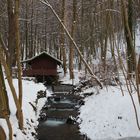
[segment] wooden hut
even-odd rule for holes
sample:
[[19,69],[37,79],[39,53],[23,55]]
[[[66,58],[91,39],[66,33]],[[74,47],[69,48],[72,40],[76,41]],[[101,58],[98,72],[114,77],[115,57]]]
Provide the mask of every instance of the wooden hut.
[[58,65],[62,65],[62,62],[58,59],[52,56],[46,52],[45,51],[43,52],[38,55],[26,60],[22,61],[22,63],[25,63],[25,68],[23,68],[23,76],[32,77],[37,77],[35,78],[39,81],[44,81],[48,79],[49,78],[56,77],[57,75],[57,67]]

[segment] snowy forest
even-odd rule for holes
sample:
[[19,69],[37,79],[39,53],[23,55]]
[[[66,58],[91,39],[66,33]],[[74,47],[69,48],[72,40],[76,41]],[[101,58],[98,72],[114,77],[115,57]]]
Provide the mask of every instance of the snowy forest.
[[0,140],[140,140],[140,46],[140,0],[23,0],[0,0],[0,93]]

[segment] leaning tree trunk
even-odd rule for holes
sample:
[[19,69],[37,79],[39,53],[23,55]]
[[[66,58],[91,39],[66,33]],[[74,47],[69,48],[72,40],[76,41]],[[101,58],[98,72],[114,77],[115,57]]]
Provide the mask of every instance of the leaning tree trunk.
[[78,47],[76,43],[70,34],[66,27],[61,20],[58,15],[50,4],[47,0],[44,1],[40,0],[43,4],[47,5],[53,13],[63,28],[65,32],[73,44],[73,45],[78,53],[79,57],[80,55],[81,60],[85,65],[85,66],[87,69],[92,78],[95,79],[95,80],[102,89],[103,87],[103,86],[99,79],[98,80],[98,76],[97,78],[96,76],[93,72],[91,68],[86,61],[83,56]]

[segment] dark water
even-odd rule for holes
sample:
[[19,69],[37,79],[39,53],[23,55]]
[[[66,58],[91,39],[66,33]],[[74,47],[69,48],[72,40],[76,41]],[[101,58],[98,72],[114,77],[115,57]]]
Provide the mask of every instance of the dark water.
[[80,107],[79,102],[81,99],[81,97],[77,95],[71,94],[68,92],[72,90],[72,85],[71,87],[67,86],[69,87],[63,85],[62,88],[62,94],[61,91],[61,86],[58,87],[58,92],[56,85],[55,88],[54,94],[53,96],[48,98],[48,102],[46,104],[46,108],[41,111],[46,114],[46,117],[44,121],[40,121],[39,125],[38,126],[38,137],[37,135],[38,140],[87,140],[89,139],[85,136],[80,134],[77,121],[71,124],[66,123],[69,116],[71,116],[75,118],[76,119],[78,115],[78,108]]

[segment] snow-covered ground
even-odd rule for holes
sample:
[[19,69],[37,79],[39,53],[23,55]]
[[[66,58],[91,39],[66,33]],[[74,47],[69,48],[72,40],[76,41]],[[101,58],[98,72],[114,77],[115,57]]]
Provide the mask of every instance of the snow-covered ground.
[[80,76],[84,75],[83,72],[79,72],[78,70],[74,70],[74,78],[72,81],[70,78],[69,70],[67,70],[67,72],[65,76],[64,75],[63,69],[62,68],[58,70],[59,74],[59,78],[62,84],[71,84],[76,85],[80,82],[79,81]]
[[[80,109],[79,121],[80,123],[80,131],[85,134],[92,140],[105,140],[122,138],[127,137],[140,137],[140,132],[137,127],[135,115],[133,105],[132,107],[132,102],[128,93],[125,85],[122,85],[125,94],[123,97],[119,87],[120,86],[111,86],[105,87],[102,89],[96,90],[98,89],[94,87],[84,90],[81,94],[92,92],[94,92],[95,93],[91,96],[85,98],[85,105],[83,105]],[[14,135],[13,140],[34,140],[34,138],[31,134],[36,133],[35,128],[37,127],[38,123],[37,119],[38,119],[39,112],[44,104],[45,104],[46,98],[42,98],[38,100],[37,108],[37,112],[35,112],[30,104],[36,105],[35,103],[37,96],[37,92],[41,90],[46,90],[46,88],[43,84],[39,83],[38,84],[31,81],[23,80],[23,104],[24,126],[24,130],[26,134],[22,133],[18,128],[17,120],[15,115],[16,111],[15,105],[13,101],[9,87],[6,80],[6,82],[9,99],[11,113],[10,118],[10,120],[12,124]],[[4,128],[7,135],[7,140],[9,139],[8,136],[8,129],[6,123],[4,119],[0,119],[0,125]],[[136,93],[134,93],[133,96],[137,108],[139,119],[140,121],[140,112],[139,105]],[[71,83],[68,76],[62,79],[63,83]],[[14,79],[14,85],[17,91],[18,88],[17,79]],[[50,96],[50,92],[48,88],[47,92],[47,96]],[[77,76],[76,83],[79,81]],[[79,73],[76,70],[77,75],[78,77]]]
[[[91,88],[84,90],[81,94],[93,92],[94,94],[91,96],[85,98],[85,105],[83,105],[80,109],[79,121],[80,123],[80,132],[87,135],[91,140],[115,140],[128,137],[140,137],[140,132],[137,126],[135,114],[131,99],[125,84],[124,78],[121,77],[123,91],[125,95],[123,96],[119,86],[112,86],[104,87],[103,89],[99,89],[96,87]],[[139,123],[140,121],[140,108],[137,97],[136,92],[134,92],[133,97],[135,104],[136,105],[139,118]],[[81,72],[75,71],[75,75],[76,79],[75,81],[76,85],[79,81],[80,76],[82,78],[83,73]],[[67,76],[63,78],[61,75],[61,78],[64,84],[65,83],[71,84],[71,80],[69,80],[69,76],[67,73]]]
[[[125,90],[125,86],[123,87],[125,95],[123,96],[118,86],[109,86],[108,89],[104,88],[103,89],[99,91],[99,95],[96,91],[95,88],[91,88],[87,90],[84,91],[85,93],[90,92],[94,92],[95,94],[86,98],[85,99],[85,105],[80,108],[80,113],[79,117],[80,117],[79,121],[81,122],[80,127],[80,131],[88,136],[92,140],[98,140],[107,139],[105,140],[116,139],[126,137],[136,137],[140,136],[140,132],[137,127],[135,115],[133,105],[132,107],[132,102],[128,93],[126,89]],[[140,108],[136,94],[133,94],[133,98],[134,98],[138,113],[139,119],[140,121]]]
[[[33,135],[33,134],[37,133],[35,131],[36,126],[37,128],[38,123],[37,119],[38,119],[39,112],[44,104],[45,104],[46,98],[42,98],[38,100],[38,102],[37,106],[36,106],[35,102],[37,98],[37,92],[41,90],[46,90],[46,87],[41,83],[35,83],[32,81],[23,80],[23,105],[22,110],[23,108],[24,124],[24,131],[26,132],[22,133],[18,128],[18,126],[16,116],[16,109],[13,98],[12,98],[9,86],[8,85],[7,80],[6,83],[7,91],[9,99],[9,104],[11,113],[10,116],[10,120],[12,125],[13,131],[14,137],[13,135],[13,140],[33,140],[35,139]],[[8,135],[8,129],[6,123],[4,119],[0,119],[0,124],[4,129],[6,133],[7,136],[7,140],[9,140]],[[13,79],[13,81],[16,91],[18,91],[18,83],[17,79]],[[37,111],[37,112],[34,111],[32,106],[30,105],[32,104],[37,107]],[[47,89],[47,96],[51,95],[50,94],[50,93]]]

